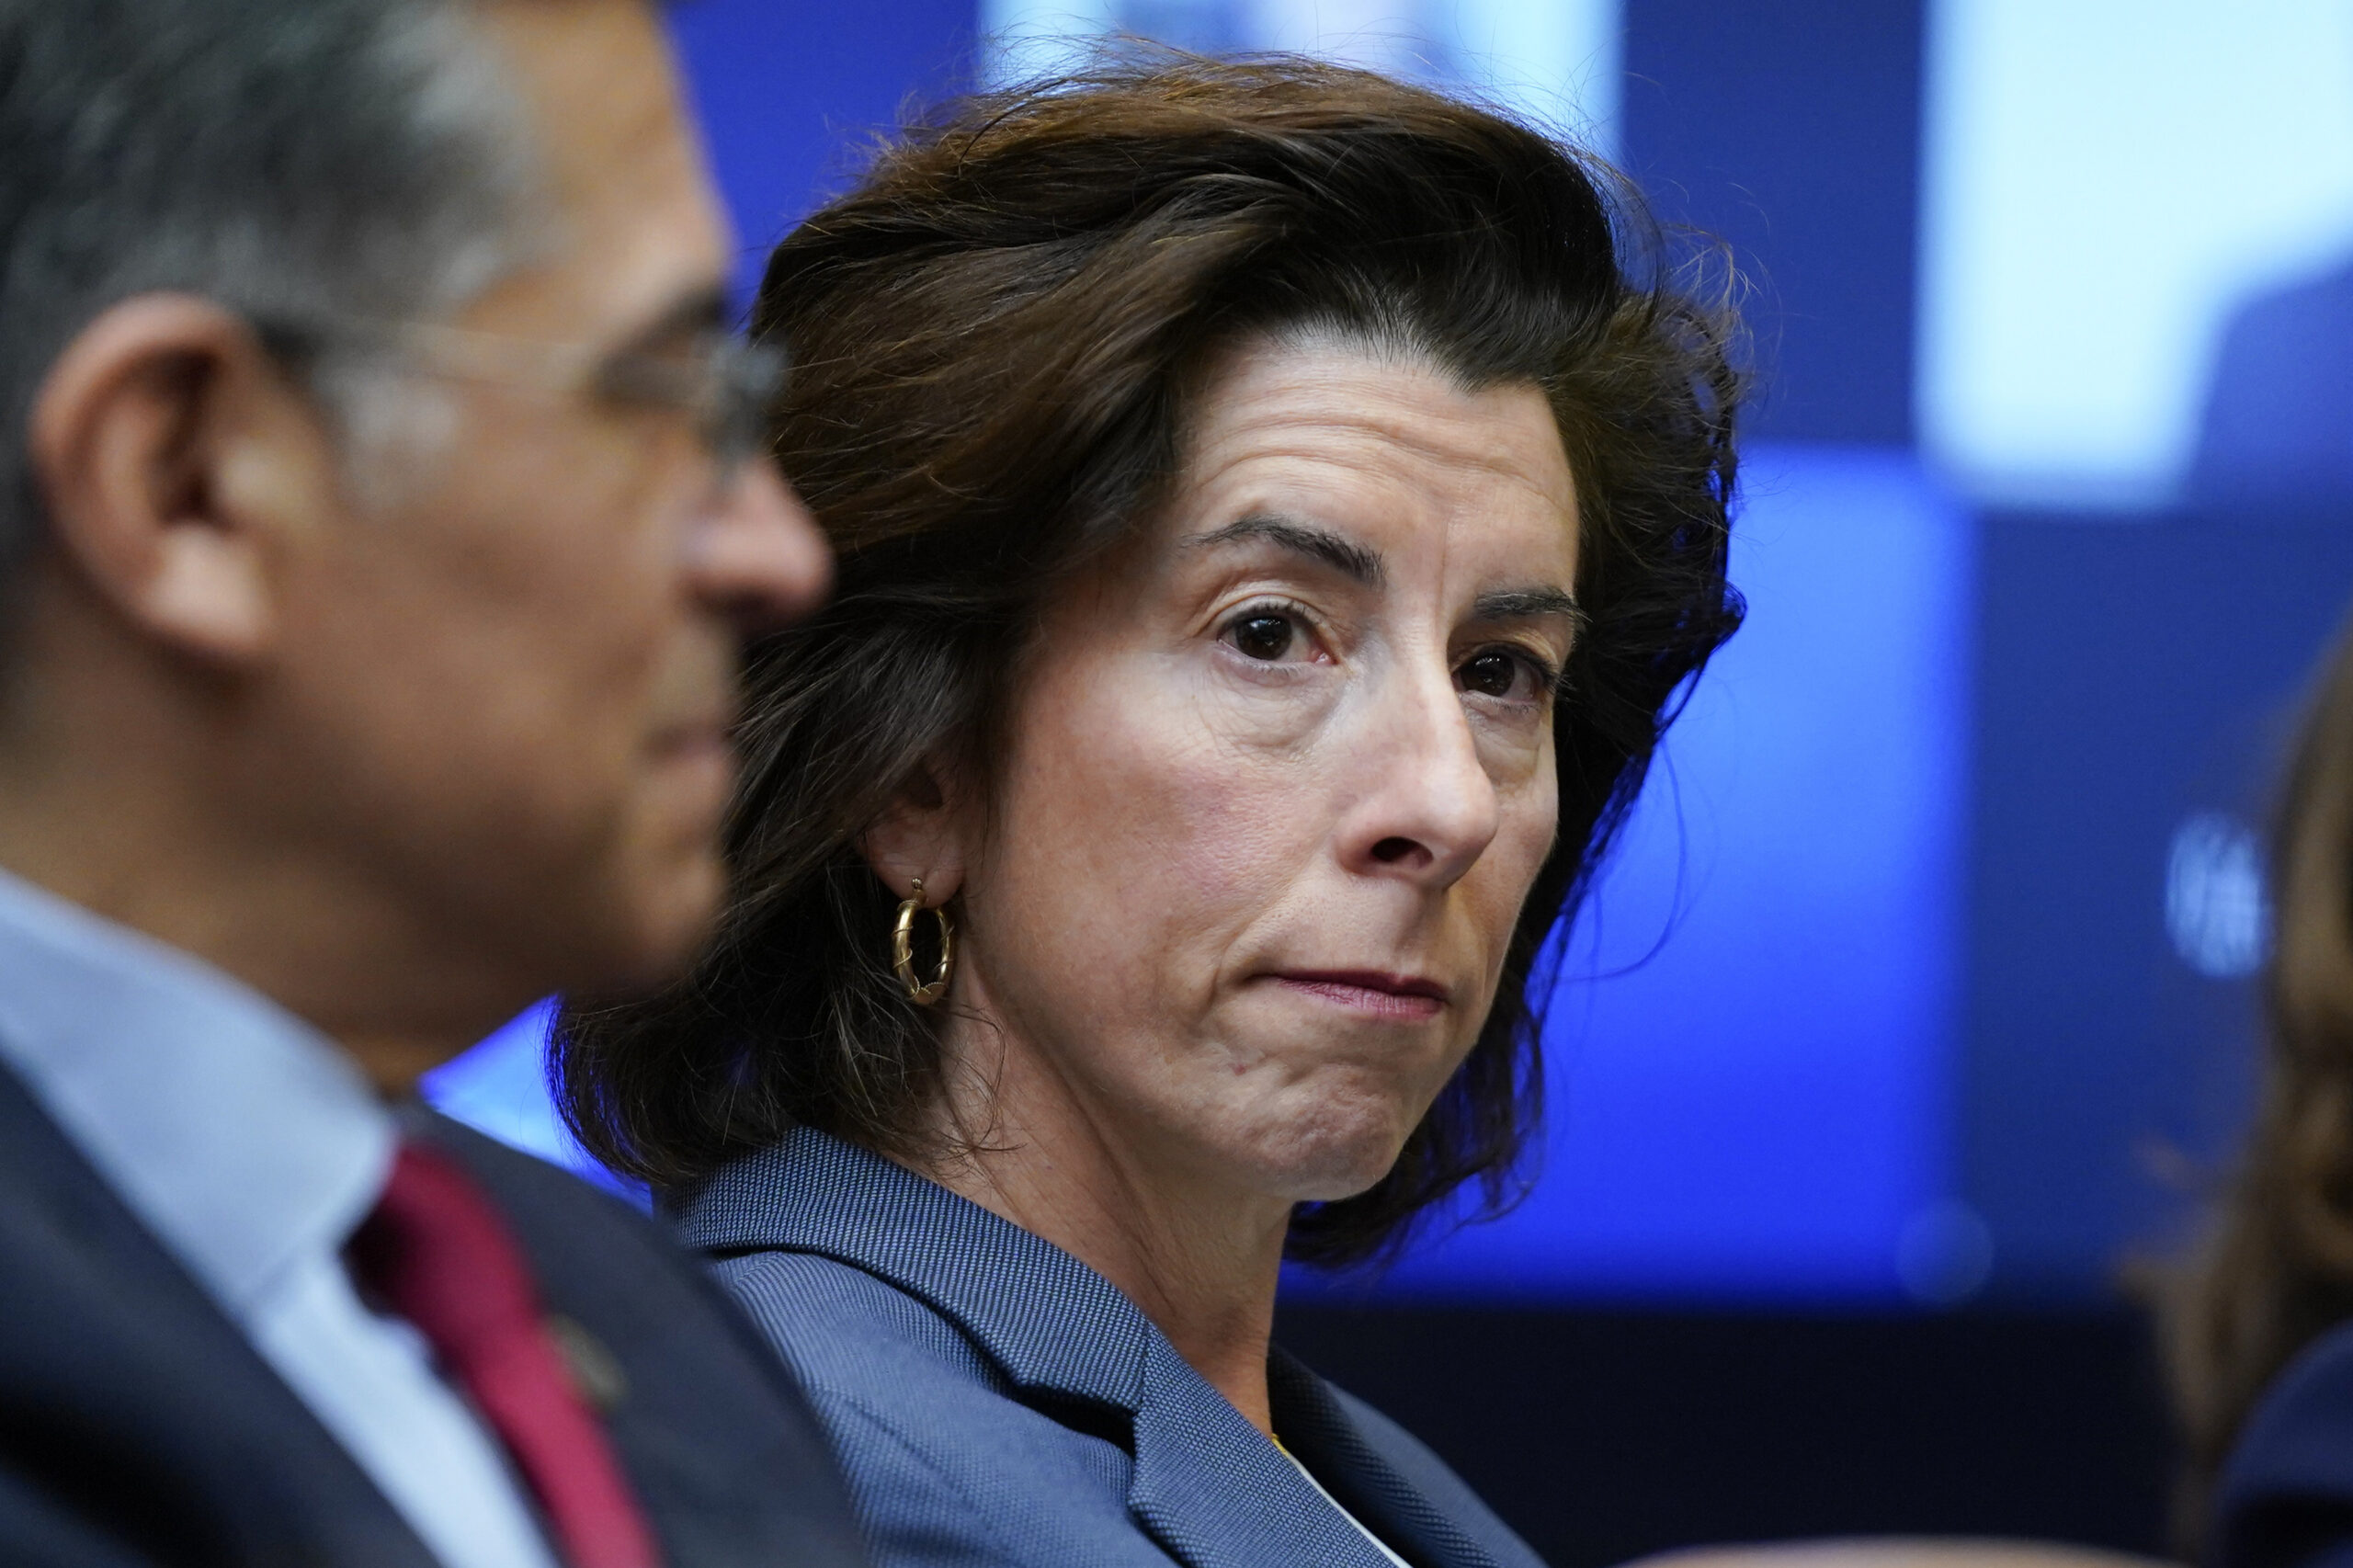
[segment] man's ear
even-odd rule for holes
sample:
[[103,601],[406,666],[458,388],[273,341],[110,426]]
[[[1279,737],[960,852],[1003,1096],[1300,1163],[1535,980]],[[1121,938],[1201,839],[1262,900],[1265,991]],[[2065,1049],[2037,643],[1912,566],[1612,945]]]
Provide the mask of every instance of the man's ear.
[[53,362],[36,397],[28,427],[28,457],[53,547],[100,598],[147,636],[210,662],[234,665],[266,659],[272,650],[278,618],[275,567],[290,531],[314,525],[335,494],[334,457],[321,423],[243,320],[206,300],[177,294],[150,294],[118,302],[94,320]]
[[914,881],[921,879],[926,906],[943,905],[961,888],[971,847],[966,841],[969,829],[963,791],[944,770],[928,763],[918,767],[861,838],[861,850],[878,876],[902,898],[912,896]]

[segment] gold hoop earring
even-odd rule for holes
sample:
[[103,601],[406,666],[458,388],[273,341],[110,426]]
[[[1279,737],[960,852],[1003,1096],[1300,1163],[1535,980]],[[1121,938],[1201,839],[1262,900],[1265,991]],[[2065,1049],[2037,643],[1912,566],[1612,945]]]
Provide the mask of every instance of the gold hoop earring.
[[919,1006],[934,1006],[947,992],[954,965],[954,930],[952,921],[944,906],[930,910],[938,922],[940,951],[936,975],[927,983],[919,982],[914,969],[913,937],[915,915],[924,908],[922,880],[913,880],[913,894],[899,904],[892,941],[893,971],[910,1001]]

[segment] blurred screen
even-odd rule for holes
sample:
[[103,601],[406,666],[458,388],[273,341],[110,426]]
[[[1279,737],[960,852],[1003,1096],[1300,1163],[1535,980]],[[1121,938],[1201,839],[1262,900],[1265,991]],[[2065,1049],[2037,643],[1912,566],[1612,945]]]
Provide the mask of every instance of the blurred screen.
[[1205,53],[1279,50],[1310,53],[1490,97],[1537,121],[1568,131],[1605,156],[1613,149],[1619,98],[1620,19],[1616,0],[980,0],[988,69],[1000,81],[1049,74],[1078,56],[1083,40],[1116,36],[1140,37]]
[[[2209,392],[2235,320],[2264,300],[2353,269],[2353,4],[2334,0],[1931,0],[1927,65],[1918,417],[1923,445],[1973,496],[2007,502],[2128,505],[2172,499],[2191,481]],[[2322,321],[2306,312],[2286,336],[2331,339],[2311,369],[2339,377],[2353,347],[2353,311]],[[2281,344],[2251,374],[2279,390],[2292,344]],[[2353,433],[2339,432],[2338,468],[2353,454]]]

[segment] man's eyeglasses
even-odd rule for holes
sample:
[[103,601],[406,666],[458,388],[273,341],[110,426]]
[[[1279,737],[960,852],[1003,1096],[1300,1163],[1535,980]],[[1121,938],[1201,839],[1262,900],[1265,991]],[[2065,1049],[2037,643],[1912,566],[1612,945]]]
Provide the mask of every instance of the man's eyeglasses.
[[785,383],[790,360],[782,349],[713,328],[682,336],[677,343],[604,352],[585,345],[524,338],[439,324],[350,321],[324,325],[260,319],[253,324],[267,348],[289,365],[306,366],[347,345],[397,358],[410,371],[449,380],[522,388],[560,396],[585,395],[609,405],[674,412],[688,415],[713,460],[722,484],[766,449],[767,412]]

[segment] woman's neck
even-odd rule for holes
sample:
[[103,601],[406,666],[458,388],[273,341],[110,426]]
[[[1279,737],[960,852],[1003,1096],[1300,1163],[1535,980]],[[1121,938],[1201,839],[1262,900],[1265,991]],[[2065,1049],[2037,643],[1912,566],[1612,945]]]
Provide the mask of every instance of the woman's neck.
[[1194,1369],[1260,1430],[1273,1435],[1266,1368],[1290,1202],[1234,1187],[1156,1144],[1152,1130],[1123,1124],[1000,1026],[959,1020],[949,1031],[946,1101],[940,1129],[961,1151],[926,1168],[924,1174],[1012,1222],[1060,1246],[1103,1275],[1140,1307]]

